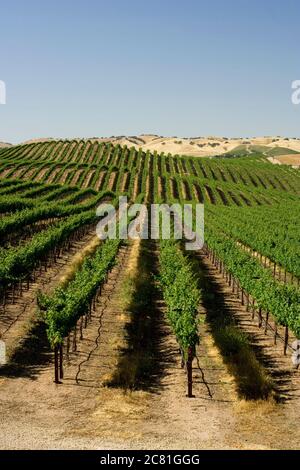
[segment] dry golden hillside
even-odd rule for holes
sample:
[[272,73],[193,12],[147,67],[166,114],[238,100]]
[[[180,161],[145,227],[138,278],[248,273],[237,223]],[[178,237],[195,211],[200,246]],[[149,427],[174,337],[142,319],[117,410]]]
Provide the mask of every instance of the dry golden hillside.
[[[293,138],[271,137],[239,138],[216,137],[212,136],[204,137],[167,137],[150,134],[142,134],[138,136],[122,136],[100,137],[93,137],[89,140],[98,141],[110,141],[131,147],[141,148],[145,151],[149,150],[153,151],[175,154],[187,155],[203,157],[208,156],[221,155],[227,153],[235,153],[246,154],[254,151],[264,153],[268,156],[275,157],[279,155],[284,155],[295,152],[300,153],[300,139]],[[47,141],[52,139],[42,138],[28,141],[25,143]]]

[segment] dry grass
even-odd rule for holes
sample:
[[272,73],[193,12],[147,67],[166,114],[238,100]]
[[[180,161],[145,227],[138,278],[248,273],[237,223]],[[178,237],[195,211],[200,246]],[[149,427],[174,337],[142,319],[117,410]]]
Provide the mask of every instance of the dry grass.
[[119,305],[128,316],[126,343],[123,348],[123,351],[112,379],[109,383],[110,386],[121,387],[126,390],[131,390],[139,388],[144,381],[150,376],[151,369],[153,365],[153,359],[151,337],[152,322],[151,311],[151,293],[153,288],[149,253],[141,240],[134,240],[133,245],[132,252],[125,279],[120,290],[119,299]]
[[[138,263],[140,252],[140,240],[136,240],[132,242],[131,252],[126,272],[125,278],[118,293],[117,305],[122,312],[118,314],[118,318],[125,324],[130,322],[130,315],[128,311],[135,289],[135,282],[138,275]],[[126,384],[131,383],[136,371],[130,361],[123,355],[121,355],[122,351],[125,351],[127,347],[126,337],[113,337],[111,339],[111,344],[114,348],[114,349],[119,351],[121,356],[117,361],[115,370],[108,372],[103,379],[103,383],[108,386],[112,385],[116,386],[120,386],[122,381]]]
[[235,378],[237,386],[237,390],[239,397],[248,400],[267,400],[273,397],[273,393],[274,385],[271,379],[257,359],[254,352],[251,347],[247,335],[233,325],[228,324],[214,329],[214,338],[222,354],[229,371]]
[[64,270],[60,278],[59,279],[59,283],[60,287],[65,287],[74,277],[76,273],[83,263],[86,257],[91,256],[101,244],[101,240],[97,236],[92,239],[90,243],[86,246],[78,253],[74,257],[71,262]]
[[300,166],[300,154],[292,154],[288,155],[276,156],[276,161],[277,159],[280,163],[290,165]]
[[241,398],[238,389],[238,384],[234,374],[230,368],[226,363],[219,350],[216,346],[211,336],[207,336],[201,339],[205,341],[205,345],[210,357],[219,369],[224,369],[221,375],[221,379],[224,383],[232,385],[228,390],[234,405],[234,411],[239,415],[250,416],[255,420],[271,413],[277,410],[277,404],[273,395],[269,394],[267,399],[250,400]]
[[210,357],[217,366],[219,370],[222,370],[221,379],[223,382],[231,385],[230,391],[231,397],[234,402],[238,400],[238,396],[236,387],[235,378],[229,371],[227,367],[219,350],[215,344],[211,335],[200,338],[202,339],[200,340],[205,342],[205,345]]
[[277,403],[273,398],[269,398],[269,400],[255,400],[257,401],[241,400],[237,401],[235,407],[235,411],[239,414],[246,414],[250,413],[254,419],[262,417],[271,413],[277,410]]
[[123,441],[132,439],[137,440],[143,440],[143,435],[138,425],[142,420],[150,405],[149,393],[141,391],[125,391],[121,389],[112,389],[108,387],[103,387],[97,397],[94,410],[89,419],[83,422],[73,430],[72,434],[83,436],[97,436],[109,439],[113,439],[114,442],[119,439]]
[[136,280],[139,275],[138,268],[140,254],[141,244],[141,240],[135,240],[131,243],[133,244],[131,254],[126,272],[126,277],[122,285],[119,295],[119,305],[123,312],[126,312],[130,306],[132,299],[136,286]]
[[39,313],[37,310],[35,317],[32,318],[30,317],[23,321],[25,322],[16,322],[14,329],[14,337],[9,343],[6,350],[6,359],[8,363],[12,360],[16,351],[20,346],[24,340],[31,332],[34,328],[36,323],[36,318],[39,318]]

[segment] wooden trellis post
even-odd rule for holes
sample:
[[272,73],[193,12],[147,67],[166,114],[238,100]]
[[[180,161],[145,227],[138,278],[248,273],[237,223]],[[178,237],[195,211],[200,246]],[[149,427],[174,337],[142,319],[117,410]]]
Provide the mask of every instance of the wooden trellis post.
[[288,344],[289,334],[288,326],[286,326],[285,329],[284,344],[284,355],[288,354],[287,353]]
[[194,398],[193,391],[193,381],[192,370],[193,354],[193,350],[190,346],[188,349],[188,356],[186,364],[187,370],[188,391],[187,396],[189,398]]
[[63,379],[64,374],[63,371],[63,347],[62,343],[59,347],[59,373],[60,379]]
[[54,348],[54,380],[56,384],[59,384],[59,358],[58,347],[57,344]]

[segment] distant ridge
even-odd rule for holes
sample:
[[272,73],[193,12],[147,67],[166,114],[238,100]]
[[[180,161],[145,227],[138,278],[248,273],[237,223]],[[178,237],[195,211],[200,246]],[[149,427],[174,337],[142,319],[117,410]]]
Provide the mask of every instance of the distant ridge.
[[[155,134],[140,134],[142,135],[119,136],[82,138],[75,138],[76,140],[109,141],[130,147],[141,148],[145,151],[149,150],[152,152],[177,154],[203,157],[208,156],[215,156],[229,154],[234,154],[245,155],[253,153],[263,153],[267,156],[273,156],[286,155],[292,153],[300,153],[300,138],[271,137],[238,138],[207,136],[209,137],[179,137],[175,136],[171,137],[160,136]],[[42,138],[25,141],[23,144],[43,142],[59,139],[51,138]]]
[[4,142],[0,142],[0,148],[11,146],[12,144]]

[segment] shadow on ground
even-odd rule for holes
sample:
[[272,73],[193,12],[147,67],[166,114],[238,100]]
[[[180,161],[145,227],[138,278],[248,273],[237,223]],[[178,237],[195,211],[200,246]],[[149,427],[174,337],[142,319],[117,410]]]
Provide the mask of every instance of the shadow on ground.
[[32,328],[28,333],[10,359],[9,363],[7,365],[0,367],[0,377],[8,377],[12,378],[27,377],[33,380],[36,380],[41,371],[51,363],[53,354],[50,348],[46,333],[45,323],[41,321],[36,321]]
[[108,386],[134,390],[141,390],[153,393],[160,394],[162,389],[161,378],[166,376],[166,370],[170,368],[170,364],[175,364],[178,351],[168,344],[167,339],[169,332],[165,319],[164,303],[157,279],[158,271],[158,255],[157,246],[154,241],[144,240],[141,247],[141,252],[137,271],[139,276],[136,280],[135,290],[128,309],[130,320],[126,326],[126,347],[122,349],[120,359],[113,377]]

